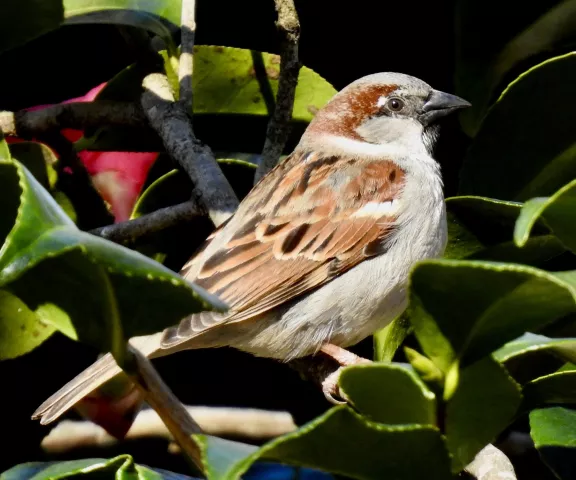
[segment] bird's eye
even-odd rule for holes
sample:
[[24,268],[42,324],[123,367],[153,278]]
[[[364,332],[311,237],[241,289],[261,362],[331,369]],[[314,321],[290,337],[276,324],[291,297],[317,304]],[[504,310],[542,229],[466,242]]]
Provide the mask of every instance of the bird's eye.
[[401,111],[404,107],[405,105],[404,103],[401,99],[397,98],[390,98],[386,104],[386,105],[389,110],[393,112],[397,112]]

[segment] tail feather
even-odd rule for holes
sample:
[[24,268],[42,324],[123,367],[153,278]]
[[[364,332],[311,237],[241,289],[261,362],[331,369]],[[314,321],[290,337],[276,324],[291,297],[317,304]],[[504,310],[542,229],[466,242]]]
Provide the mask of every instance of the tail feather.
[[[103,356],[56,392],[40,405],[32,415],[32,419],[39,419],[41,424],[49,424],[55,420],[87,396],[106,384],[123,372],[110,353]],[[161,333],[151,335],[131,338],[130,343],[148,357],[152,357],[168,353],[160,348]],[[130,394],[132,384],[127,380],[124,385],[124,392],[114,394],[117,397],[110,400],[116,404]],[[122,409],[127,409],[127,405],[122,405]],[[133,403],[138,400],[133,397]]]
[[[131,413],[136,411],[140,404],[140,397],[134,393],[134,385],[126,378],[119,384],[114,384],[111,393],[105,393],[103,386],[121,374],[122,370],[117,364],[112,355],[108,353],[102,357],[56,392],[40,405],[32,415],[32,419],[39,420],[41,424],[50,424],[75,405],[83,415],[103,427],[111,434],[117,436],[109,427],[117,421],[124,425]],[[223,315],[216,312],[200,312],[182,321],[181,325],[189,329],[184,336],[178,336],[178,342],[171,338],[170,331],[179,329],[170,329],[151,335],[131,338],[129,342],[143,354],[150,358],[167,355],[180,350],[216,346],[221,345],[203,336],[216,324],[217,326]],[[200,337],[204,340],[196,344],[191,341]],[[81,401],[90,395],[89,401]],[[124,427],[120,427],[118,431],[123,432]]]
[[85,397],[120,373],[121,371],[111,354],[106,354],[42,403],[32,415],[32,419],[39,419],[41,424],[48,424],[55,420],[65,412]]

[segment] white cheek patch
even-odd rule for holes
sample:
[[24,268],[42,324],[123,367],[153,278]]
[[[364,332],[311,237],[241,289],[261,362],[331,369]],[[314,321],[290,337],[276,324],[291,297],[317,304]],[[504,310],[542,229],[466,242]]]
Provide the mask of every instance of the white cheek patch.
[[353,218],[370,217],[378,217],[386,215],[391,215],[397,213],[399,209],[400,205],[399,200],[395,199],[391,201],[381,202],[369,202],[364,206],[360,209],[355,212],[352,216]]
[[382,107],[386,104],[388,97],[386,96],[380,96],[377,102],[377,107]]

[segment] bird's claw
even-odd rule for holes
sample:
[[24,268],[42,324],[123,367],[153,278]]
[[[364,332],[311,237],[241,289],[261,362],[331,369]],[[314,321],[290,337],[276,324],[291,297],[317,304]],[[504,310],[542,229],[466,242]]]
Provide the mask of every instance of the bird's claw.
[[[322,383],[322,390],[326,399],[331,403],[335,405],[342,405],[347,403],[343,393],[340,389],[338,383],[341,372],[344,367],[341,367],[326,377]],[[340,400],[337,398],[338,396]]]

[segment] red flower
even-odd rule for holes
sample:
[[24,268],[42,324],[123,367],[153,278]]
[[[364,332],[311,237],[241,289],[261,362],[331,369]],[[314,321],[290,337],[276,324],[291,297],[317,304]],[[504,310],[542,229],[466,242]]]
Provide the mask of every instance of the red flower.
[[[132,152],[109,152],[81,151],[78,155],[90,175],[95,187],[103,198],[109,205],[116,222],[127,220],[130,216],[135,203],[140,193],[150,168],[158,156],[158,153]],[[68,100],[62,103],[79,102],[92,102],[107,83],[102,84],[90,90],[86,95]],[[71,129],[63,129],[62,134],[69,140],[74,142],[81,138],[83,131]],[[51,105],[42,105],[29,108],[27,110],[40,110]]]

